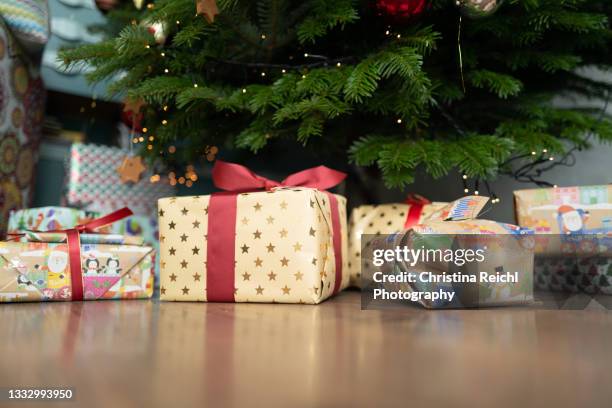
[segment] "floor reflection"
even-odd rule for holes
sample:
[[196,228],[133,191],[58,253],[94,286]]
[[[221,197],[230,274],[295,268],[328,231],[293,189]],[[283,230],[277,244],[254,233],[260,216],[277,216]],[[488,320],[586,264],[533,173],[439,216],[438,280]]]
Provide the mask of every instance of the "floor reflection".
[[0,328],[4,345],[0,386],[51,385],[75,387],[78,398],[90,406],[124,405],[130,402],[153,406],[336,406],[376,406],[410,401],[418,405],[466,402],[478,394],[483,406],[530,405],[535,401],[544,405],[595,402],[611,394],[608,386],[592,392],[594,386],[604,380],[612,359],[607,347],[612,333],[612,314],[606,311],[567,311],[520,308],[427,311],[420,309],[360,311],[359,294],[348,292],[318,306],[286,305],[170,303],[131,301],[3,305],[0,309]]

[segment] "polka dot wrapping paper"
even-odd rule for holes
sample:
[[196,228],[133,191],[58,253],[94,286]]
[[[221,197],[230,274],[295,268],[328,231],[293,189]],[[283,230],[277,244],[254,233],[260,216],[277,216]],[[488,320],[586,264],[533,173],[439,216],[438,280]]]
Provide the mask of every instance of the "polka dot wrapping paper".
[[[349,223],[349,248],[348,265],[350,276],[350,285],[356,287],[360,287],[361,267],[361,234],[391,234],[403,230],[410,210],[411,205],[404,203],[390,203],[392,204],[372,205],[365,205],[357,207],[351,212]],[[423,206],[418,222],[426,218],[434,212],[444,207],[447,203],[431,203]]]

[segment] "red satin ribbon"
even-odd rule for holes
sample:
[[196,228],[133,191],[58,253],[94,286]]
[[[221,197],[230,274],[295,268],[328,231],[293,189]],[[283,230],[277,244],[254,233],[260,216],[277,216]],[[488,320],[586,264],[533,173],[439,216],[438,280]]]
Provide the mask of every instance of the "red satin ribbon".
[[[313,168],[294,173],[281,182],[277,182],[258,175],[242,165],[217,160],[212,171],[212,177],[214,185],[225,192],[211,194],[208,212],[208,236],[206,273],[207,279],[207,300],[217,302],[235,302],[234,294],[235,284],[234,280],[235,270],[235,244],[237,205],[237,195],[242,192],[251,192],[264,190],[268,191],[276,187],[303,187],[314,188],[324,191],[337,185],[345,179],[346,174],[323,166]],[[337,199],[333,194],[326,192],[330,200],[333,244],[336,270],[335,276],[334,293],[339,291],[342,278],[341,226]]]
[[341,235],[341,226],[339,214],[338,201],[334,194],[327,192],[326,193],[330,201],[332,229],[332,235],[335,263],[335,278],[333,294],[336,294],[340,289],[342,277],[342,257],[341,242],[342,244]]
[[404,227],[406,229],[408,229],[415,225],[417,225],[420,219],[424,206],[431,203],[428,199],[416,194],[409,194],[405,202],[405,203],[410,205],[405,222]]
[[237,209],[236,200],[236,194],[229,193],[213,193],[210,199],[208,208],[207,259],[205,268],[207,280],[207,300],[212,302],[234,301],[234,290],[235,242]]
[[[104,227],[132,215],[132,211],[129,208],[125,207],[121,209],[99,218],[95,219],[84,224],[78,225],[73,228],[62,230],[54,230],[46,232],[65,233],[67,237],[67,242],[71,280],[72,296],[71,300],[76,301],[83,300],[83,283],[81,265],[80,233],[95,233],[97,229]],[[43,231],[33,231],[36,232],[45,232]]]
[[71,300],[75,301],[79,301],[83,300],[83,285],[81,265],[80,234],[80,233],[76,228],[67,230],[66,231],[68,250],[71,281],[71,292],[72,296]]

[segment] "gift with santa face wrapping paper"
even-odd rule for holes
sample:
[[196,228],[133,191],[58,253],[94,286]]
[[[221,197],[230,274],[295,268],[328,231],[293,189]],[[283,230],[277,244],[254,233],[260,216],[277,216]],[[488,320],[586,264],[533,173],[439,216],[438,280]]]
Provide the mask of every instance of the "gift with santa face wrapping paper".
[[612,185],[595,185],[593,186],[580,186],[519,190],[514,192],[516,216],[519,225],[533,229],[536,233],[559,234],[587,234],[612,233]]
[[350,286],[360,287],[361,265],[360,251],[361,247],[361,236],[365,234],[391,234],[411,227],[427,217],[433,212],[439,210],[448,203],[432,202],[419,195],[409,195],[405,202],[374,205],[362,205],[353,209],[349,219],[349,229],[348,248],[349,254],[348,265],[350,276]]
[[594,185],[520,190],[514,192],[517,220],[520,225],[534,229],[538,235],[536,248],[535,281],[538,288],[545,290],[568,292],[583,292],[593,294],[612,294],[612,268],[608,268],[612,261],[612,185]]
[[[75,228],[50,232],[28,231],[24,233],[9,235],[10,240],[0,242],[0,302],[54,301],[151,298],[153,291],[154,267],[154,251],[152,247],[142,245],[142,237],[128,237],[116,234],[96,234],[95,229],[109,224],[121,211],[101,218],[92,220]],[[122,214],[132,214],[125,210]]]
[[346,272],[346,198],[324,191],[339,184],[344,178],[344,174],[321,166],[293,174],[280,183],[257,175],[243,166],[217,161],[211,174],[216,187],[225,191],[206,196],[166,198],[159,200],[161,299],[174,301],[318,303],[348,286],[349,276]]

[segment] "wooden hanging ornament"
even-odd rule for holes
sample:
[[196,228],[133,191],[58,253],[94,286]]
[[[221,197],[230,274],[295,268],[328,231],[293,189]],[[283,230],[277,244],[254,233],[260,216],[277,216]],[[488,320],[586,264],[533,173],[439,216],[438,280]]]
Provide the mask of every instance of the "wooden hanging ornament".
[[215,16],[219,14],[219,10],[217,5],[216,0],[196,0],[196,15],[203,15],[210,24],[214,23]]
[[[120,165],[116,170],[120,177],[122,183],[130,183],[128,182],[136,183],[140,180],[142,173],[146,171],[146,167],[143,162],[141,156],[135,156],[133,152],[134,134],[136,126],[135,118],[132,118],[132,127],[129,138],[129,152]],[[126,99],[124,111],[127,111],[139,113],[145,102]]]
[[136,183],[141,179],[142,173],[146,172],[146,167],[143,162],[141,156],[135,156],[128,155],[124,159],[120,166],[116,169],[123,183],[127,183],[131,182]]

